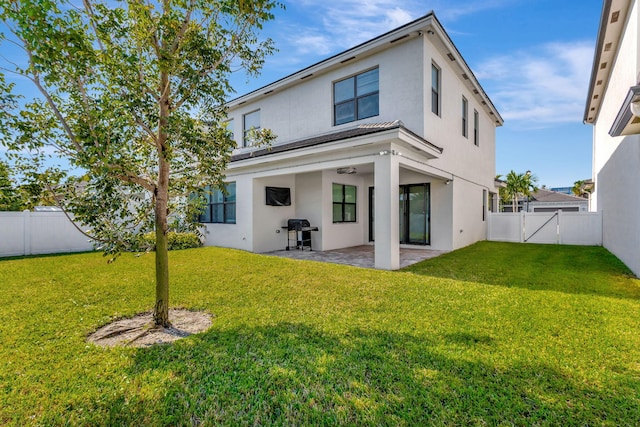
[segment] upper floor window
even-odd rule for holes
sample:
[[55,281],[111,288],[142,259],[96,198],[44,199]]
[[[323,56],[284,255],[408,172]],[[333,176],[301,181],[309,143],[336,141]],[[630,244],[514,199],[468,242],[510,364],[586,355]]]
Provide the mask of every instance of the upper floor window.
[[251,136],[251,130],[260,130],[260,109],[252,112],[248,113],[243,116],[243,147],[250,147],[253,143]]
[[468,138],[468,102],[467,100],[463,95],[462,100],[462,135],[466,138]]
[[479,116],[478,111],[474,109],[474,145],[479,146]]
[[235,140],[235,134],[234,119],[228,119],[228,120],[224,122],[224,127],[225,125],[226,130],[230,132],[230,135],[231,139]]
[[357,190],[356,186],[339,184],[333,183],[332,187],[333,213],[333,223],[350,222],[356,222],[356,210]]
[[210,186],[205,187],[204,196],[206,200],[206,205],[199,217],[199,223],[225,223],[236,224],[236,182],[225,183],[224,191]]
[[379,70],[376,68],[351,77],[335,82],[333,86],[334,104],[334,124],[338,125],[370,117],[379,115]]
[[440,104],[441,82],[441,71],[439,67],[432,63],[432,87],[431,106],[433,114],[440,115]]

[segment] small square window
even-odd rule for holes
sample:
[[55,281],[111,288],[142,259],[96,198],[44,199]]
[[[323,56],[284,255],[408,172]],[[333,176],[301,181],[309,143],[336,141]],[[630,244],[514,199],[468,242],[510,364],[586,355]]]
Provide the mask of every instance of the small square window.
[[356,222],[357,202],[357,187],[355,186],[334,183],[332,186],[333,214],[333,223],[352,222]]

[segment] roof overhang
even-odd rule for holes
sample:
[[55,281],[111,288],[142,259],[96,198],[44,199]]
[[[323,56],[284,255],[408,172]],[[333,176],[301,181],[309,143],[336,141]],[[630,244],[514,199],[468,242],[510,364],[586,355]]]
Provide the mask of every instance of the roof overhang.
[[264,157],[268,155],[269,161],[295,158],[301,156],[316,155],[324,153],[352,150],[360,146],[367,146],[374,147],[378,144],[383,144],[390,141],[394,141],[428,159],[434,159],[440,157],[443,149],[431,143],[405,127],[399,120],[395,122],[363,125],[349,129],[268,147],[258,147],[251,149],[243,149],[231,156],[229,167],[232,169],[238,167],[264,163]]
[[589,88],[588,97],[586,103],[583,122],[593,124],[596,120],[599,113],[603,97],[607,87],[625,26],[629,9],[632,2],[631,0],[605,0],[603,6],[597,38],[596,47]]
[[609,135],[614,136],[640,134],[640,116],[634,115],[631,110],[631,104],[635,102],[640,102],[640,85],[630,87],[630,89],[620,108],[612,127],[609,132]]
[[345,63],[364,58],[388,49],[397,44],[404,43],[410,40],[422,37],[428,37],[444,56],[449,58],[453,66],[482,106],[493,119],[496,126],[501,126],[504,121],[464,59],[436,17],[432,10],[424,16],[379,36],[303,69],[251,92],[229,101],[226,105],[230,109],[234,109],[246,103],[255,101],[276,92],[301,83],[308,79],[316,77],[343,66]]

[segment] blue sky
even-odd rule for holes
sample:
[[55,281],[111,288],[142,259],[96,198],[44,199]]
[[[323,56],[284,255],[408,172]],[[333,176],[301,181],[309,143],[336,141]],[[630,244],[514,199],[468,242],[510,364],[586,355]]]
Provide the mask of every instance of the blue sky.
[[[513,169],[517,172],[532,171],[539,179],[538,184],[550,187],[571,186],[576,180],[591,178],[592,126],[582,124],[582,119],[602,4],[600,0],[317,0],[284,1],[286,9],[276,11],[276,19],[265,26],[264,35],[274,39],[279,52],[268,58],[260,77],[248,81],[244,74],[233,75],[232,81],[238,96],[249,92],[424,15],[433,10],[505,120],[505,125],[497,129],[496,173],[504,175]],[[15,80],[20,87],[27,81]],[[27,87],[23,92],[31,92],[33,88]]]
[[598,0],[439,0],[429,1],[407,0],[298,0],[284,2],[286,10],[277,12],[276,20],[266,25],[265,34],[274,39],[279,52],[268,59],[260,77],[247,82],[243,75],[234,76],[234,86],[240,95],[262,86],[424,15],[433,10],[505,120],[505,125],[497,129],[496,173],[505,175],[512,169],[518,172],[532,171],[539,179],[538,184],[549,187],[570,186],[577,180],[591,178],[592,127],[582,122],[602,2]]

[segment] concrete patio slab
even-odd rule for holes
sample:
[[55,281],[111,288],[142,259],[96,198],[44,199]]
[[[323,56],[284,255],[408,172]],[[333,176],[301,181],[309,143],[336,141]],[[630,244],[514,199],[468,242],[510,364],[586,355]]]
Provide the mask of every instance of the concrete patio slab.
[[[349,265],[367,268],[374,268],[374,245],[362,245],[334,250],[323,251],[295,250],[281,250],[264,253],[270,255],[296,259],[308,260]],[[447,252],[427,249],[400,248],[400,267],[402,268],[430,258],[435,257]]]

